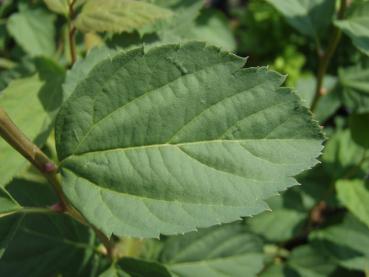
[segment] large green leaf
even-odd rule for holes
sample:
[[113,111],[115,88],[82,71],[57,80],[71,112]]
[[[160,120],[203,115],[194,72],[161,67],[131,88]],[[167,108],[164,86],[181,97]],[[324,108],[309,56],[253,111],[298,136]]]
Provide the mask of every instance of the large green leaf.
[[161,260],[175,276],[191,277],[204,276],[212,277],[221,276],[241,276],[255,276],[262,268],[263,264],[262,245],[260,239],[256,236],[247,232],[245,226],[238,224],[232,224],[201,230],[201,231],[171,238],[165,244],[161,256]]
[[335,21],[335,25],[339,27],[344,33],[350,37],[354,45],[365,54],[369,55],[369,2],[361,1],[357,1],[352,4],[351,8],[348,13],[347,18],[343,20],[339,20]]
[[55,25],[54,27],[55,16],[45,12],[39,8],[35,10],[23,10],[19,13],[15,13],[8,19],[7,26],[9,32],[15,40],[23,49],[27,53],[33,56],[43,55],[46,56],[52,56],[55,51],[55,44],[54,40],[55,32]]
[[[42,146],[46,140],[56,111],[59,107],[62,101],[62,96],[61,85],[64,79],[64,71],[53,63],[47,60],[40,60],[39,65],[39,73],[31,77],[15,80],[9,85],[0,96],[0,106],[6,110],[11,118],[24,134],[38,145]],[[0,182],[0,186],[4,186],[17,174],[19,174],[26,164],[25,159],[2,139],[0,139],[0,173],[1,177]]]
[[339,81],[342,88],[342,98],[345,105],[351,110],[356,112],[361,113],[369,112],[369,69],[357,67],[350,67],[352,68],[339,69]]
[[[87,266],[95,247],[95,239],[93,233],[86,227],[72,220],[66,215],[47,214],[43,215],[37,214],[32,214],[20,215],[16,214],[8,217],[0,218],[0,235],[7,239],[7,248],[0,262],[0,276],[9,276],[19,277],[28,276],[32,277],[41,276],[56,276],[61,273],[64,276],[87,276],[83,274],[89,270]],[[8,187],[10,192],[19,202],[22,206],[45,206],[50,205],[56,201],[52,191],[48,185],[20,179],[15,179]]]
[[270,3],[281,13],[285,16],[288,23],[296,29],[303,34],[308,36],[314,39],[318,39],[327,29],[331,22],[335,7],[335,0],[266,0]]
[[336,184],[336,188],[339,200],[358,218],[363,222],[369,227],[369,185],[363,180],[358,179],[354,180],[339,180]]
[[342,222],[321,230],[314,231],[310,236],[310,240],[324,253],[331,257],[339,264],[344,267],[351,269],[361,270],[363,271],[367,269],[369,265],[369,228],[351,216],[346,216]]
[[309,112],[299,103],[299,99],[288,89],[279,89],[284,77],[265,68],[254,68],[242,69],[245,60],[201,43],[188,43],[181,46],[171,45],[154,48],[147,52],[140,48],[106,59],[98,64],[78,86],[61,109],[56,122],[56,139],[61,171],[63,176],[63,190],[70,201],[85,217],[109,236],[113,233],[138,237],[156,237],[160,234],[177,234],[220,223],[235,221],[241,217],[256,214],[267,208],[263,200],[286,188],[297,184],[293,176],[313,166],[321,150],[322,137],[319,126],[311,120]]
[[170,11],[152,4],[141,1],[129,0],[89,0],[83,7],[82,11],[78,16],[75,23],[77,28],[85,32],[93,31],[102,32],[128,32],[142,28],[154,23],[158,20],[166,18],[172,15]]

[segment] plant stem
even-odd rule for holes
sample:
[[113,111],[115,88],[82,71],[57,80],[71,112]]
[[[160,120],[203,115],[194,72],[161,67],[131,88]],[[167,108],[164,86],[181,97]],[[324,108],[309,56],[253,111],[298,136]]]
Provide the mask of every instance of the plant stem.
[[14,214],[27,214],[34,213],[43,214],[56,213],[56,212],[49,208],[37,207],[23,207],[21,209],[9,212],[3,213],[0,214],[0,218],[3,217]]
[[66,207],[66,200],[61,190],[61,186],[59,181],[57,177],[57,168],[55,164],[31,141],[22,133],[9,117],[3,108],[0,107],[0,135],[6,141],[16,150],[36,167],[43,175],[53,186],[55,191],[59,198],[64,208]]
[[75,37],[76,29],[72,22],[74,18],[74,6],[76,2],[76,0],[73,0],[69,3],[68,8],[69,6],[68,23],[68,29],[69,43],[71,58],[71,64],[73,65],[76,61],[77,58],[76,53],[76,48]]
[[[329,65],[334,54],[341,39],[342,33],[338,27],[334,26],[332,34],[328,45],[326,49],[323,54],[318,54],[319,62],[318,70],[317,75],[317,80],[314,98],[311,106],[311,110],[314,111],[320,98],[324,93],[322,89],[323,87],[324,76],[326,75]],[[340,0],[340,5],[339,10],[337,14],[337,19],[343,19],[344,17],[347,5],[347,0]]]
[[63,193],[60,182],[57,175],[58,171],[57,166],[31,141],[26,137],[12,121],[4,109],[0,107],[0,136],[4,138],[10,145],[35,166],[52,185],[59,199],[61,208],[56,209],[48,208],[50,209],[42,208],[24,208],[14,212],[18,213],[41,212],[66,212],[76,220],[83,224],[90,226],[95,232],[98,237],[105,246],[110,257],[113,257],[113,243],[98,229],[87,222],[80,213],[69,204]]

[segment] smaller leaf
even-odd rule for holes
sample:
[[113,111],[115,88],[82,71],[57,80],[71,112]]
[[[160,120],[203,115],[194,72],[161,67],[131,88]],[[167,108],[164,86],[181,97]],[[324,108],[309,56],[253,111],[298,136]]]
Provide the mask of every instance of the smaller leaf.
[[355,114],[351,116],[349,121],[350,123],[351,136],[356,143],[366,148],[369,148],[369,127],[368,129],[369,123],[369,113],[365,113],[367,114]]
[[66,16],[68,13],[69,8],[68,5],[68,0],[44,0],[45,3],[48,8],[52,11],[56,13],[61,14]]
[[155,262],[146,261],[133,258],[124,258],[118,262],[119,267],[129,274],[129,276],[142,277],[150,276],[151,277],[170,277],[171,275],[165,267]]
[[32,56],[44,55],[45,56],[52,56],[55,51],[55,41],[54,43],[55,28],[54,24],[55,16],[45,12],[40,9],[35,10],[24,10],[14,14],[8,19],[7,27],[10,34],[23,49],[24,51]]
[[293,249],[288,259],[288,267],[295,271],[302,277],[316,277],[335,276],[331,274],[336,270],[337,266],[329,256],[325,255],[318,250],[314,248],[310,245],[304,245]]
[[336,188],[338,195],[339,200],[358,218],[363,222],[369,227],[369,185],[365,183],[365,181],[356,179],[358,180],[339,180],[336,184]]
[[322,35],[329,25],[334,12],[335,4],[335,0],[311,0],[307,1],[303,0],[266,0],[270,3],[281,13],[286,17],[288,23],[296,29],[303,34],[308,36],[314,39],[318,39],[320,35]]
[[343,102],[351,111],[359,113],[365,113],[369,112],[369,68],[353,67],[342,69],[339,70],[339,82],[342,89],[342,98]]
[[263,264],[262,247],[260,239],[257,236],[247,232],[245,226],[238,224],[229,224],[218,227],[203,229],[198,232],[193,232],[183,236],[171,237],[165,244],[161,256],[161,260],[175,276],[188,276],[197,277],[206,276],[210,277],[221,276],[238,276],[242,277],[247,276],[255,276],[262,268]]
[[128,32],[133,31],[154,23],[155,21],[169,17],[172,13],[168,10],[146,2],[127,0],[89,0],[84,6],[75,23],[78,29],[84,32],[96,31],[97,32]]
[[353,3],[348,13],[347,18],[343,20],[339,20],[335,21],[335,25],[341,29],[346,35],[350,37],[354,45],[361,51],[367,55],[369,55],[369,2],[362,1],[358,1]]

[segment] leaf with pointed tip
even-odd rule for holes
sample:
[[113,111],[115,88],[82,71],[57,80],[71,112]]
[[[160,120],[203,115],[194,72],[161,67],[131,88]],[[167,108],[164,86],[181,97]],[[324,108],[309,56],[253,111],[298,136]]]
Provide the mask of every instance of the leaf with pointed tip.
[[343,20],[339,20],[335,21],[335,25],[341,29],[346,35],[350,37],[354,45],[361,51],[367,55],[369,55],[369,2],[363,1],[359,1],[353,3],[349,9],[347,17]]
[[96,66],[85,79],[81,81],[60,111],[56,123],[56,142],[61,171],[63,176],[63,191],[76,209],[108,236],[112,234],[139,237],[156,237],[160,234],[177,234],[216,224],[234,221],[242,217],[256,214],[268,208],[263,200],[286,188],[297,184],[293,176],[313,166],[321,150],[322,137],[319,127],[306,108],[302,107],[297,96],[288,89],[279,88],[285,77],[264,68],[251,68],[243,69],[244,59],[197,42],[181,45],[170,45],[154,48],[147,52],[140,48],[107,58]]
[[358,179],[354,180],[339,180],[336,184],[337,195],[342,204],[346,206],[352,213],[369,227],[369,185],[363,180]]
[[52,11],[56,13],[61,14],[65,16],[68,14],[69,10],[68,0],[44,0],[44,2],[48,8]]
[[[3,92],[0,96],[0,106],[6,110],[10,117],[26,136],[36,143],[38,146],[42,146],[47,139],[54,116],[62,101],[62,97],[61,85],[64,79],[64,70],[49,60],[41,58],[38,62],[38,74],[33,76],[13,81]],[[25,159],[0,137],[0,173],[1,177],[0,182],[0,186],[5,186],[15,175],[20,174],[27,163]]]
[[288,23],[296,29],[303,34],[308,36],[314,39],[318,39],[327,29],[331,22],[332,17],[334,13],[335,6],[336,0],[266,0],[270,3],[281,13],[285,16]]
[[55,32],[55,28],[54,23],[55,19],[55,15],[50,14],[40,9],[34,10],[25,10],[12,14],[7,23],[7,27],[10,34],[23,49],[24,51],[32,56],[37,56],[41,55],[46,56],[52,56],[55,51],[55,44],[54,40]]
[[84,32],[89,32],[93,31],[98,32],[130,32],[152,24],[157,21],[171,16],[171,12],[168,10],[146,2],[131,0],[89,0],[83,7],[75,22],[77,28]]
[[257,236],[247,232],[247,229],[241,224],[230,224],[217,227],[210,228],[187,234],[183,236],[172,237],[165,243],[161,255],[161,262],[176,276],[210,276],[214,277],[219,276],[255,276],[262,268],[263,264],[262,245],[261,241]]

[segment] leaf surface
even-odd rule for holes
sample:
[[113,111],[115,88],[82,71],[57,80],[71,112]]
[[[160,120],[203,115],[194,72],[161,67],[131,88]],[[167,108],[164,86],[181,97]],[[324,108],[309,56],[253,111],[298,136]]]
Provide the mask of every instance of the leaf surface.
[[48,8],[52,11],[56,13],[61,14],[66,16],[68,14],[69,10],[68,0],[44,0],[44,2]]
[[286,17],[287,22],[301,33],[310,37],[317,40],[324,33],[331,22],[335,7],[335,0],[266,0],[270,3],[282,14]]
[[369,228],[348,214],[342,222],[321,230],[318,230],[312,233],[309,238],[323,253],[325,253],[334,259],[340,265],[349,269],[364,270],[368,267],[369,261]]
[[54,27],[55,16],[47,13],[40,9],[32,10],[27,10],[27,9],[20,12],[12,14],[7,23],[7,28],[10,34],[26,53],[32,56],[37,56],[41,55],[46,56],[52,56],[55,51],[55,44],[54,40],[55,32],[55,25]]
[[339,180],[336,184],[337,195],[339,199],[352,213],[369,227],[369,185],[363,180],[357,179],[355,180]]
[[98,64],[78,86],[61,109],[56,122],[56,140],[63,178],[63,190],[72,203],[87,219],[100,228],[108,235],[114,234],[138,237],[156,237],[160,234],[177,234],[220,223],[235,221],[241,217],[256,214],[268,208],[263,200],[286,188],[297,184],[293,176],[313,166],[321,150],[322,138],[319,126],[312,121],[309,113],[290,90],[279,88],[285,77],[264,68],[242,68],[245,60],[201,43],[188,43],[182,46],[171,45],[154,48],[147,52],[140,48],[108,58]]
[[152,24],[156,21],[171,16],[171,12],[168,10],[146,2],[130,0],[89,0],[83,7],[82,11],[78,16],[75,23],[78,29],[84,32],[89,32],[93,31],[100,32],[128,32],[136,30]]
[[358,113],[365,113],[369,112],[369,68],[353,67],[348,68],[342,69],[339,70],[339,78],[340,84],[342,88],[342,98],[345,105],[351,110]]
[[348,13],[347,17],[343,20],[339,20],[335,21],[335,25],[339,27],[346,35],[350,37],[354,45],[361,51],[367,55],[369,55],[369,2],[363,1],[357,1],[352,4]]
[[198,232],[170,238],[164,245],[161,255],[161,260],[175,276],[207,276],[211,277],[220,276],[255,276],[262,268],[263,264],[262,245],[260,240],[257,236],[247,232],[245,226],[238,224],[232,224],[201,230]]

